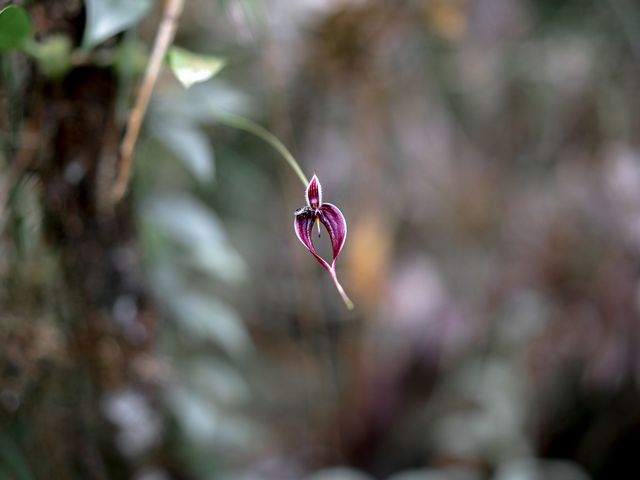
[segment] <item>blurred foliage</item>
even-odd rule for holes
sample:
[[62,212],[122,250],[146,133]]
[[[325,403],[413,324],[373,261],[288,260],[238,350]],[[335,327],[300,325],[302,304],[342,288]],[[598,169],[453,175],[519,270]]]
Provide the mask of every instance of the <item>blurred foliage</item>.
[[10,5],[0,10],[0,51],[4,51],[16,48],[20,48],[30,36],[31,32],[31,26],[28,16],[24,10],[18,7]]
[[202,82],[210,79],[224,67],[225,61],[218,57],[195,54],[186,50],[176,47],[172,47],[168,53],[168,62],[175,74],[177,78],[185,88],[189,88],[196,83]]
[[[535,0],[298,0],[187,1],[173,47],[157,84],[137,149],[130,197],[114,208],[105,200],[114,175],[119,142],[165,3],[146,0],[23,0],[0,10],[0,425],[0,479],[89,478],[269,480],[588,480],[639,477],[635,455],[640,444],[640,96],[640,6],[629,0],[599,2]],[[318,173],[327,199],[344,210],[350,232],[338,267],[357,309],[347,313],[325,274],[294,237],[293,212],[305,202],[299,181],[270,145],[221,121],[226,113],[255,119],[293,150],[307,174]]]
[[90,48],[94,47],[118,33],[123,31],[132,26],[137,24],[150,10],[153,4],[153,0],[86,0],[86,25],[85,23],[82,45],[86,48]]

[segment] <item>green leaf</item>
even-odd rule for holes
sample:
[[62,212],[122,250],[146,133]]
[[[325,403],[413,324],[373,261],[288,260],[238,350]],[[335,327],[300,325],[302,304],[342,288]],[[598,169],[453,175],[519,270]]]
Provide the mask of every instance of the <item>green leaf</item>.
[[176,291],[172,296],[168,296],[166,299],[178,325],[196,338],[210,341],[218,345],[232,355],[240,357],[249,352],[251,345],[251,340],[239,316],[229,307],[216,299],[204,294],[191,291]]
[[191,389],[180,387],[173,387],[168,390],[167,400],[169,405],[180,425],[190,439],[200,442],[211,442],[215,440],[218,433],[220,418],[220,413],[216,406]]
[[212,179],[214,174],[214,154],[208,139],[204,132],[192,123],[162,119],[150,122],[150,129],[154,137],[171,151],[193,175],[197,179],[201,181],[208,181]]
[[145,209],[145,220],[164,234],[183,250],[185,262],[201,273],[209,274],[232,284],[236,284],[244,278],[247,268],[245,263],[224,233],[222,226],[213,212],[204,205],[189,197],[167,195],[157,197],[148,203]]
[[25,10],[20,7],[12,5],[5,8],[0,11],[0,51],[21,48],[26,41],[31,37],[31,23]]
[[240,374],[237,369],[224,362],[212,359],[208,356],[204,356],[198,360],[197,358],[189,362],[188,366],[184,369],[185,373],[185,383],[188,383],[192,388],[200,390],[204,396],[205,395],[220,405],[232,408],[245,404],[250,401],[251,395],[248,383]]
[[152,100],[154,115],[202,124],[217,123],[220,112],[226,112],[244,116],[255,110],[248,96],[233,86],[224,83],[220,82],[211,82],[197,85],[188,90],[176,85],[175,89],[168,89],[154,93]]
[[33,57],[37,59],[39,67],[45,75],[54,78],[59,78],[65,75],[72,66],[71,61],[72,46],[71,41],[66,35],[53,35],[41,42],[31,44],[30,51]]
[[123,31],[139,22],[148,12],[153,4],[153,0],[85,0],[87,13],[87,20],[84,33],[83,44],[84,48],[92,48],[112,36]]
[[178,47],[172,47],[169,51],[167,56],[168,62],[173,72],[182,85],[186,88],[190,88],[194,84],[206,81],[218,73],[224,66],[226,61],[220,57],[207,55],[196,54]]
[[236,451],[240,448],[258,448],[262,443],[258,431],[248,422],[246,417],[230,410],[222,408],[216,402],[209,399],[196,388],[191,388],[181,385],[172,385],[166,391],[166,403],[188,440],[204,445],[212,445]]
[[115,53],[113,68],[120,74],[126,76],[130,76],[141,75],[145,71],[149,57],[148,52],[144,44],[138,39],[128,38],[117,46]]

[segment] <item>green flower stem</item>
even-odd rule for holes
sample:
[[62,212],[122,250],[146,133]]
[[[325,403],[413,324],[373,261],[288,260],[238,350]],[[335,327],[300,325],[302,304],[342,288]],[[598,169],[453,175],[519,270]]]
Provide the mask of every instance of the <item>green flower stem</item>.
[[222,123],[228,126],[236,128],[252,133],[269,144],[277,151],[281,154],[284,159],[294,171],[305,187],[310,183],[301,168],[291,153],[280,140],[267,130],[251,120],[232,114],[225,113],[217,115],[217,119]]

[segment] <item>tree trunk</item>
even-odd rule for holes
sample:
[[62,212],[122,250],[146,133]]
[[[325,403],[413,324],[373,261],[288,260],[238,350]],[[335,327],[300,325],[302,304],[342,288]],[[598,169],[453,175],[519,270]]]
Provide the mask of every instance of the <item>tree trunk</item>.
[[[6,418],[0,417],[9,434],[19,432],[16,446],[23,454],[27,469],[35,478],[78,479],[132,478],[134,465],[147,461],[157,448],[159,415],[152,401],[154,388],[139,366],[149,362],[155,319],[142,279],[130,199],[126,199],[114,209],[106,201],[113,177],[121,131],[114,114],[119,80],[111,69],[94,66],[75,67],[59,81],[47,78],[22,56],[13,60],[24,63],[26,74],[21,97],[29,100],[23,105],[21,134],[11,166],[14,181],[10,191],[28,174],[38,179],[43,225],[47,248],[54,252],[59,262],[58,295],[55,301],[55,318],[63,338],[65,359],[39,375],[22,394],[20,406]],[[82,2],[36,1],[30,11],[38,38],[62,32],[78,42],[84,26]],[[135,410],[137,416],[152,419],[142,430],[134,425],[127,425],[126,415]],[[31,318],[22,318],[23,329],[27,329]],[[20,426],[31,424],[36,428],[20,430]],[[36,342],[27,332],[25,342]]]

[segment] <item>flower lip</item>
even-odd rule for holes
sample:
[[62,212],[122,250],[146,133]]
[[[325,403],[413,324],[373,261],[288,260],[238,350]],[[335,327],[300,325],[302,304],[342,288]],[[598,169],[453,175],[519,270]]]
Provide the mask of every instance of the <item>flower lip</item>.
[[327,271],[331,271],[331,267],[328,262],[323,259],[317,252],[312,240],[312,230],[317,218],[317,215],[315,211],[309,207],[304,207],[296,212],[294,223],[294,228],[298,238],[309,251],[316,259]]

